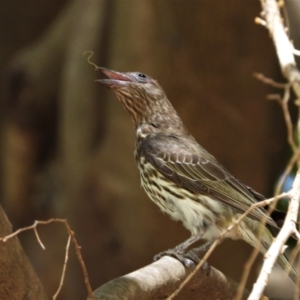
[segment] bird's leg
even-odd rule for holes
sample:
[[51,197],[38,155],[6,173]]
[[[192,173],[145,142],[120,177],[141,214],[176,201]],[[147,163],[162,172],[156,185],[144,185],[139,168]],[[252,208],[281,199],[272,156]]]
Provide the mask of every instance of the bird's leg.
[[[186,259],[190,259],[191,260],[195,263],[197,264],[200,262],[200,258],[211,246],[214,242],[215,241],[207,241],[206,243],[198,247],[194,248],[190,250],[186,253],[185,254]],[[218,243],[219,244],[224,240],[222,239],[220,239]]]
[[186,252],[185,252],[187,248],[199,240],[202,236],[202,234],[198,234],[198,235],[191,236],[191,237],[182,243],[171,249],[162,252],[156,255],[155,254],[154,260],[156,261],[160,259],[163,256],[167,255],[175,257],[187,267],[193,267],[195,263],[190,257],[186,257]]
[[198,263],[200,262],[200,258],[204,252],[205,253],[208,250],[213,243],[213,241],[207,241],[206,243],[201,245],[201,246],[194,248],[188,251],[185,255],[186,257],[191,259],[193,262]]

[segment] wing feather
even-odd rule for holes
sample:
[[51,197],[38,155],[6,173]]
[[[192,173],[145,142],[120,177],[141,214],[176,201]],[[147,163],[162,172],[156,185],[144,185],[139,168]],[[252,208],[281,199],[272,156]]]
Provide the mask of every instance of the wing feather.
[[[254,203],[265,198],[257,193],[249,187],[243,184],[235,178],[210,154],[193,140],[189,138],[160,134],[150,136],[141,143],[138,150],[146,159],[150,163],[160,172],[167,177],[177,185],[186,189],[193,193],[197,193],[211,197],[216,200],[220,201],[242,212],[244,212]],[[277,227],[275,222],[268,216],[266,210],[262,208],[255,208],[248,216],[260,220],[265,217],[270,226]]]

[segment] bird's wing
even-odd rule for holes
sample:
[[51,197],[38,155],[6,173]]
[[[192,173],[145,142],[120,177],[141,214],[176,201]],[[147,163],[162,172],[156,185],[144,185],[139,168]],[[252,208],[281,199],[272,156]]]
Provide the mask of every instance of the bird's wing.
[[[157,170],[177,185],[194,193],[209,196],[214,199],[222,202],[244,213],[251,205],[259,200],[265,199],[264,197],[243,184],[236,179],[210,154],[192,139],[170,135],[164,135],[160,134],[150,136],[143,141],[139,147],[140,155],[144,156],[148,162],[152,164]],[[266,222],[273,227],[277,227],[275,222],[268,216],[266,210],[262,208],[256,208],[248,215],[258,220],[262,220],[262,218],[266,218]]]

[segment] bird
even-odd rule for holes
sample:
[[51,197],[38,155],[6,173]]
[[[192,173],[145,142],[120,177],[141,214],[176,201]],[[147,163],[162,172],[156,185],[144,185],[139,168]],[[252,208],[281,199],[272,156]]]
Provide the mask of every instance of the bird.
[[[239,216],[248,210],[251,205],[266,198],[237,179],[197,142],[187,129],[163,90],[158,81],[143,73],[137,72],[120,72],[101,67],[97,67],[107,78],[95,80],[114,92],[117,98],[130,115],[134,125],[136,139],[134,155],[140,174],[141,184],[149,198],[174,220],[181,221],[190,232],[192,236],[179,245],[157,255],[154,259],[158,259],[164,255],[173,255],[188,267],[199,261],[199,255],[208,249],[214,241],[218,239],[221,233],[236,221]],[[278,229],[276,222],[270,217],[266,209],[262,207],[255,207],[237,226],[233,226],[225,236],[234,240],[241,239],[265,254],[273,240],[272,232]],[[282,253],[278,258],[279,265],[288,272],[290,278],[296,283],[298,274]],[[188,249],[199,240],[206,241],[202,246]],[[262,224],[263,219],[266,225]]]

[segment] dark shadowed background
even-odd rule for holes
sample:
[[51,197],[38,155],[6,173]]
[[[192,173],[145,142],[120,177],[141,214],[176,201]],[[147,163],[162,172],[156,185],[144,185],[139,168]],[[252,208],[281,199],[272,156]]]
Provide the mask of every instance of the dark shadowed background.
[[[35,219],[67,218],[81,247],[93,289],[110,280],[150,263],[154,255],[183,241],[190,235],[179,223],[175,223],[161,213],[140,188],[138,172],[133,158],[134,133],[130,118],[112,94],[93,81],[103,76],[92,67],[82,54],[89,49],[95,53],[92,61],[99,65],[121,71],[141,71],[158,80],[163,87],[188,128],[199,142],[238,178],[266,196],[271,196],[274,184],[285,166],[288,156],[284,123],[278,103],[266,101],[266,94],[275,91],[253,78],[253,72],[261,72],[274,79],[281,80],[277,61],[271,40],[263,27],[253,24],[260,11],[260,1],[220,0],[172,0],[164,1],[112,0],[64,1],[60,0],[26,1],[0,1],[0,42],[1,174],[1,203],[15,229],[33,223]],[[43,251],[39,246],[33,232],[22,233],[20,239],[49,296],[54,293],[59,283],[67,238],[67,234],[61,225],[49,225],[38,230],[47,249]],[[210,260],[211,264],[238,281],[251,249],[242,242],[227,242],[219,247]],[[64,287],[59,299],[85,299],[86,293],[83,277],[72,246]],[[254,268],[249,287],[258,270]]]

